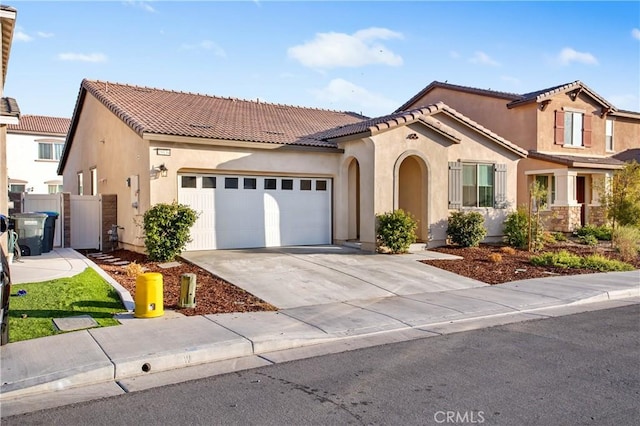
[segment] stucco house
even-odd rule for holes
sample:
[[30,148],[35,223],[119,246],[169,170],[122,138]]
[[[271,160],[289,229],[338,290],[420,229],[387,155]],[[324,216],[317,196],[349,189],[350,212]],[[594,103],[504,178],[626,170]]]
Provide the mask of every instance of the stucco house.
[[376,249],[375,215],[401,208],[413,214],[419,222],[418,237],[432,245],[445,243],[447,219],[452,209],[472,209],[484,213],[490,237],[501,237],[504,218],[515,205],[517,162],[526,156],[526,151],[441,102],[368,120],[358,114],[180,92],[83,79],[58,171],[63,177],[65,193],[92,192],[117,195],[117,224],[125,228],[120,238],[126,248],[142,251],[144,246],[141,225],[142,215],[155,203],[176,201],[192,206],[200,215],[192,230],[188,250],[222,249],[353,242],[368,252]]
[[[0,63],[0,165],[0,186],[3,192],[0,196],[0,214],[8,216],[8,195],[5,191],[8,185],[7,171],[6,168],[7,161],[6,152],[6,136],[7,124],[18,124],[20,113],[16,100],[12,98],[4,97],[4,87],[7,75],[7,71],[17,12],[14,8],[4,5],[0,5],[0,50],[1,54]],[[0,249],[6,249],[7,245],[7,239],[5,235],[0,238]]]
[[585,224],[603,224],[605,219],[602,209],[598,201],[600,188],[605,185],[606,179],[640,148],[640,113],[620,110],[580,81],[573,82],[524,94],[515,94],[456,85],[434,81],[401,106],[396,112],[412,109],[437,102],[442,102],[489,128],[528,151],[528,157],[518,163],[518,205],[527,205],[529,201],[529,186],[536,179],[547,191],[547,202],[540,206],[543,215],[547,217],[547,224],[551,230],[569,232]]
[[60,192],[62,188],[62,177],[57,175],[57,169],[70,123],[70,119],[64,118],[24,114],[21,118],[19,124],[10,124],[7,129],[7,167],[9,182],[9,191],[16,193],[28,192],[38,194],[48,194]]

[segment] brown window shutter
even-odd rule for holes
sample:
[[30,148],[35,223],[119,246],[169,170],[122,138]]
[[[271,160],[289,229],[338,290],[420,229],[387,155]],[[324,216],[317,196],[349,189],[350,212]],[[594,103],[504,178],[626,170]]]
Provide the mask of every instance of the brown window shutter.
[[591,147],[592,137],[592,116],[590,115],[586,115],[586,113],[583,117],[583,146],[586,147]]
[[555,144],[560,145],[564,145],[564,111],[555,111]]

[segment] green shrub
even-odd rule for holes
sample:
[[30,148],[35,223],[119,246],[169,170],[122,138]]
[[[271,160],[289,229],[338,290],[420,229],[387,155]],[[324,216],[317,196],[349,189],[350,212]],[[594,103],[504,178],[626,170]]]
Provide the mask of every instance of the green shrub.
[[484,216],[478,212],[453,212],[448,219],[448,223],[447,234],[453,243],[465,247],[473,247],[478,246],[481,241],[485,238],[487,231],[484,225]]
[[612,228],[606,225],[598,226],[590,225],[586,225],[574,231],[578,237],[592,236],[598,240],[605,241],[610,241],[612,237]]
[[586,234],[579,237],[579,240],[581,244],[589,245],[590,246],[594,246],[598,244],[598,240],[595,236],[590,234]]
[[504,232],[504,241],[511,246],[522,249],[528,247],[528,222],[529,222],[527,213],[522,209],[518,209],[518,210],[508,215],[505,224],[503,232]]
[[619,271],[630,271],[634,269],[633,265],[616,260],[610,259],[598,254],[594,254],[582,259],[582,267],[597,270],[602,272]]
[[554,239],[555,237],[556,242],[560,242],[567,241],[567,239],[566,235],[562,232],[554,232],[553,235]]
[[191,227],[195,222],[198,215],[194,210],[187,206],[174,202],[171,204],[161,203],[155,205],[146,212],[143,216],[145,236],[145,245],[149,258],[154,261],[166,261],[171,260],[181,253],[189,240],[189,232]]
[[582,263],[582,258],[565,250],[562,250],[558,252],[545,252],[539,255],[530,257],[530,261],[533,265],[540,266],[551,266],[563,268],[579,268]]
[[613,245],[618,251],[624,261],[630,261],[636,258],[640,250],[640,229],[632,226],[620,226],[615,229],[612,236]]
[[562,268],[583,268],[597,270],[602,272],[617,271],[629,271],[635,269],[632,265],[615,260],[610,259],[598,254],[591,255],[584,258],[578,255],[570,253],[564,249],[558,252],[546,252],[530,258],[530,262],[534,265],[539,266],[550,266]]
[[417,223],[411,215],[400,209],[392,212],[376,215],[377,221],[377,238],[380,244],[388,249],[393,253],[405,253],[408,249],[410,245],[416,241],[416,236],[415,232],[417,227]]

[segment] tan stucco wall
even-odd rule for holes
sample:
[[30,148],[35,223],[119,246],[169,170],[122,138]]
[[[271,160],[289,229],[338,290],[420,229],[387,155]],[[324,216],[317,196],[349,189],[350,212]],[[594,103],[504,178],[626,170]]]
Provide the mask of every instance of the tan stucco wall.
[[640,120],[617,116],[608,117],[613,120],[614,132],[614,152],[621,152],[627,150],[627,149],[640,148]]
[[548,175],[553,174],[553,170],[563,169],[567,169],[567,167],[562,165],[531,158],[526,158],[519,161],[518,166],[517,202],[517,206],[527,207],[529,202],[529,186],[533,181],[533,176],[525,174],[531,171],[535,171],[539,174],[546,174]]
[[[510,101],[506,99],[502,99],[440,88],[435,88],[411,105],[411,108],[420,107],[442,101],[447,105],[460,112],[488,129],[526,149],[532,149],[535,145],[536,120],[535,115],[535,105],[528,105],[509,110],[506,106]],[[508,113],[508,120],[504,115]]]
[[[507,154],[505,150],[471,130],[448,118],[438,115],[439,120],[456,128],[462,135],[462,143],[456,144],[420,125],[403,126],[372,136],[369,140],[374,146],[373,155],[365,142],[345,143],[345,156],[353,156],[359,159],[361,167],[361,212],[361,243],[375,243],[375,214],[390,212],[399,207],[399,170],[403,159],[412,157],[426,166],[425,180],[427,197],[426,202],[427,231],[431,240],[429,245],[440,245],[445,243],[447,222],[450,211],[448,207],[448,161],[470,161],[507,164],[507,198],[510,205],[515,205],[516,191],[517,155]],[[471,210],[480,211],[485,217],[485,225],[488,229],[488,237],[498,237],[502,235],[503,222],[511,209],[477,208]],[[374,162],[370,173],[367,169],[370,161]],[[418,138],[410,138],[409,134],[416,134]]]
[[[83,107],[63,174],[64,191],[73,194],[78,194],[77,173],[83,171],[84,195],[90,195],[90,168],[97,168],[98,185],[97,190],[98,194],[116,194],[118,198],[118,225],[124,227],[120,238],[126,243],[140,246],[142,242],[138,237],[142,234],[136,223],[149,205],[150,195],[148,190],[149,174],[148,143],[121,121],[92,96],[87,94]],[[140,182],[139,209],[131,207],[131,190],[127,185],[127,177],[139,175]]]

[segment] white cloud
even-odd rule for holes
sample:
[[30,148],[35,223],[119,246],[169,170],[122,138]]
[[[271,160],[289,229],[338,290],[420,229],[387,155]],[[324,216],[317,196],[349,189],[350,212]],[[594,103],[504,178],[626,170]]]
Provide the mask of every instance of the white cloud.
[[226,52],[216,43],[210,40],[204,40],[200,42],[195,44],[189,44],[185,43],[181,45],[181,49],[186,50],[211,50],[217,56],[222,57],[226,57]]
[[494,60],[485,53],[481,51],[476,51],[473,56],[468,60],[472,63],[484,65],[495,66],[501,66],[499,65],[501,64]]
[[82,54],[78,53],[73,53],[70,52],[66,53],[62,53],[58,54],[58,59],[65,61],[93,62],[91,63],[106,62],[107,60],[107,56],[101,53]]
[[52,33],[50,33],[39,31],[38,30],[37,34],[39,37],[44,38],[50,38],[54,36],[54,34]]
[[597,60],[591,53],[585,52],[579,52],[571,48],[566,47],[562,49],[560,53],[558,54],[557,59],[561,65],[569,65],[573,62],[581,63],[586,64],[598,64]]
[[33,37],[20,30],[19,30],[14,33],[14,40],[19,41],[28,42],[33,40]]
[[311,91],[317,100],[335,105],[334,109],[351,109],[358,113],[362,110],[370,111],[382,115],[394,110],[398,106],[398,102],[386,98],[380,95],[370,92],[366,89],[343,79],[339,78],[330,81],[328,85],[321,89],[316,89]]
[[636,28],[633,28],[631,32],[633,38],[640,40],[640,29]]
[[314,40],[288,48],[288,56],[298,61],[303,65],[311,68],[326,69],[340,67],[358,67],[373,64],[382,64],[392,66],[399,66],[403,64],[402,57],[394,53],[384,45],[377,40],[402,39],[403,35],[388,29],[372,27],[358,31],[353,34],[337,33],[333,32],[327,33],[316,33]]
[[156,11],[149,3],[151,2],[147,1],[134,1],[128,0],[130,1],[125,1],[122,3],[128,6],[139,8],[151,13],[155,13]]

